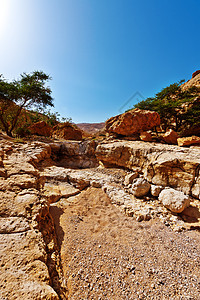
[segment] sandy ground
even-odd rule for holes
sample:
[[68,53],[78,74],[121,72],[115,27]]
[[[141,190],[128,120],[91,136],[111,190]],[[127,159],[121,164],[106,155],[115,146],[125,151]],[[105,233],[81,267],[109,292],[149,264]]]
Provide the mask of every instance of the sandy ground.
[[101,189],[89,188],[76,196],[61,200],[51,206],[50,211],[54,219],[61,255],[64,277],[68,290],[67,299],[74,300],[99,299],[125,299],[129,300],[134,299],[200,299],[200,234],[197,230],[180,232],[174,232],[156,220],[140,223],[125,215],[116,207],[112,204],[106,194]]

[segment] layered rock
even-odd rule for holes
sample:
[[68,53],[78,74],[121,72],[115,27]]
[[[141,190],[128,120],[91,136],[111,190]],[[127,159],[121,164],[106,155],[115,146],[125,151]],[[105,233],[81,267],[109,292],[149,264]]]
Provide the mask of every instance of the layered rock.
[[143,131],[147,131],[155,127],[160,125],[160,117],[158,113],[156,112],[144,110],[136,109],[134,109],[119,115],[111,118],[106,121],[106,123],[105,127],[107,132],[116,134],[120,135],[129,136],[136,134],[137,134]]
[[[56,266],[59,271],[59,259],[54,232],[54,227],[52,221],[49,217],[48,210],[49,204],[42,196],[40,190],[43,185],[43,179],[34,165],[38,163],[43,159],[48,159],[51,153],[49,146],[41,143],[24,144],[17,144],[2,140],[1,143],[1,154],[0,201],[0,255],[1,267],[0,282],[1,288],[0,295],[0,299],[59,299],[58,292],[60,293],[60,289],[61,283],[55,273]],[[49,239],[51,243],[51,251],[48,250],[47,241]],[[52,254],[55,258],[54,261],[49,259]],[[49,263],[51,260],[51,273]]]
[[152,184],[176,188],[182,191],[186,194],[194,194],[194,186],[197,191],[195,185],[198,180],[199,176],[200,152],[200,148],[194,148],[190,149],[186,148],[181,148],[177,146],[140,142],[136,141],[128,142],[126,141],[116,141],[112,143],[103,143],[97,146],[96,153],[97,158],[106,166],[124,167],[134,171],[140,172]]

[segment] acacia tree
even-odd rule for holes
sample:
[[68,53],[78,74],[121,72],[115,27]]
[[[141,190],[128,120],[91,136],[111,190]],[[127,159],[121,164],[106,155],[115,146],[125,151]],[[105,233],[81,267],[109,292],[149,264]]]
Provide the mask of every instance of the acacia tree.
[[198,101],[200,93],[200,89],[195,86],[192,87],[187,90],[182,90],[181,85],[184,81],[180,81],[180,82],[172,84],[169,86],[163,89],[153,97],[141,101],[134,106],[136,108],[155,111],[158,112],[161,118],[161,123],[164,129],[168,128],[172,128],[177,131],[181,130],[181,128],[194,125],[200,123],[200,112],[199,101]]
[[20,79],[8,83],[0,74],[0,122],[3,128],[9,136],[12,136],[13,132],[17,125],[20,116],[23,110],[30,109],[39,109],[44,108],[44,109],[48,106],[53,106],[53,99],[51,96],[51,89],[44,84],[52,78],[50,76],[41,71],[35,71],[29,74],[24,73],[20,75]]

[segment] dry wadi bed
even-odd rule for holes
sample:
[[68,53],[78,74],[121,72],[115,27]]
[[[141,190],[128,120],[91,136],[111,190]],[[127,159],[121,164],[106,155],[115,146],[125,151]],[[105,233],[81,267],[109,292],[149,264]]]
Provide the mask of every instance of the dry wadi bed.
[[101,189],[89,188],[80,194],[60,201],[51,206],[50,212],[54,219],[60,248],[64,279],[68,288],[67,299],[143,299],[199,299],[200,291],[200,281],[199,277],[200,265],[200,233],[196,231],[175,232],[155,219],[147,222],[138,222],[127,216],[111,203],[106,194]]

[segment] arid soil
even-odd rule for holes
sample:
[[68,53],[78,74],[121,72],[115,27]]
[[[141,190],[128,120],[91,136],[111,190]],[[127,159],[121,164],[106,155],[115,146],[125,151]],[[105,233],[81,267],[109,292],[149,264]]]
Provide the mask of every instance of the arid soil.
[[67,288],[67,299],[73,300],[84,299],[158,299],[199,299],[200,291],[200,281],[199,277],[200,267],[200,235],[197,230],[193,231],[174,232],[168,227],[162,224],[157,219],[140,223],[127,216],[111,203],[107,195],[100,189],[90,187],[76,196],[61,200],[51,205],[50,212],[54,220],[60,249],[64,278]]

